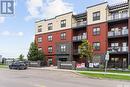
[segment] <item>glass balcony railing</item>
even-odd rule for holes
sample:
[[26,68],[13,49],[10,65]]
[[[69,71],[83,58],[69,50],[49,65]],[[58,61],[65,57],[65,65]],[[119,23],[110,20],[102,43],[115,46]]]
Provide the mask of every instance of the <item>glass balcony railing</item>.
[[75,27],[79,27],[86,26],[87,25],[87,21],[83,21],[81,22],[77,22],[72,24],[73,29]]
[[126,13],[116,13],[108,16],[108,20],[115,20],[127,18],[129,17],[128,12],[124,12]]
[[128,52],[128,46],[124,47],[109,47],[110,52],[113,53],[124,52]]
[[108,33],[108,37],[111,37],[122,36],[128,35],[128,29],[124,29],[120,31],[109,31]]
[[73,41],[81,41],[88,38],[87,37],[86,35],[81,35],[79,36],[75,36],[73,37]]

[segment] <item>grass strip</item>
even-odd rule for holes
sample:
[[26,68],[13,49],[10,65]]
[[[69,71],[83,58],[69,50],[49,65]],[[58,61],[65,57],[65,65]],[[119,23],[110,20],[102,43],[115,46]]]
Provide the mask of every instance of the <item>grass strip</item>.
[[129,80],[130,82],[130,76],[117,75],[107,74],[99,74],[95,73],[81,72],[77,72],[88,77],[92,77],[102,79],[107,78],[108,79],[121,80]]

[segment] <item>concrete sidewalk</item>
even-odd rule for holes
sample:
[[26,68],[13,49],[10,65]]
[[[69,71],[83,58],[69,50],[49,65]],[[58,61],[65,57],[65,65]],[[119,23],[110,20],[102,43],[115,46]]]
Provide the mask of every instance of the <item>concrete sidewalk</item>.
[[40,67],[42,68],[34,67],[29,67],[29,69],[35,69],[44,70],[57,71],[70,72],[71,72],[77,73],[82,72],[86,73],[84,72],[89,73],[95,74],[93,73],[98,74],[105,74],[116,75],[129,76],[130,76],[130,74],[118,73],[105,72],[101,72],[91,71],[83,71],[71,70],[61,69],[57,69],[57,67],[55,66],[51,66],[53,67]]
[[29,67],[29,69],[35,69],[44,70],[57,71],[72,72],[77,72],[75,70],[71,70],[63,69],[57,69],[57,66],[53,66],[51,67]]

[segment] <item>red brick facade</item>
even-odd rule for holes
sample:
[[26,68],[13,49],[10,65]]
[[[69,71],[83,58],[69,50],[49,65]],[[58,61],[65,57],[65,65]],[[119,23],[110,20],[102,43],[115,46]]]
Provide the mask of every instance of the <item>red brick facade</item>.
[[[72,29],[64,29],[66,30],[51,32],[52,33],[47,33],[43,34],[35,35],[36,45],[37,43],[38,48],[42,48],[44,53],[45,54],[47,59],[51,57],[53,59],[53,63],[55,66],[56,62],[56,55],[55,57],[56,53],[56,43],[61,42],[71,42],[72,40]],[[66,37],[63,41],[60,36],[61,36],[61,33],[66,33]],[[48,47],[51,46],[52,46],[52,50],[53,48],[52,53],[48,53]],[[38,43],[38,40],[37,42],[38,37],[42,37],[42,43]],[[52,35],[52,41],[48,41],[48,35]]]
[[[99,23],[101,24],[88,25],[87,29],[87,33],[88,41],[92,44],[95,42],[100,42],[100,50],[94,52],[97,54],[101,54],[106,52],[107,50],[107,32],[108,30],[107,23]],[[94,35],[93,32],[93,28],[96,28],[94,27],[99,27],[100,29],[100,34],[98,35]]]

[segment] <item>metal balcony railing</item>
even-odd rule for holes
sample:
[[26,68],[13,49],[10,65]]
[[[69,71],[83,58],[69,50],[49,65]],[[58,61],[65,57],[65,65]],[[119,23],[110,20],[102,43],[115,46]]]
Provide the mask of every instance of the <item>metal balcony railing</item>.
[[87,25],[87,21],[83,21],[81,22],[77,22],[72,24],[72,26],[73,28],[78,27],[86,26]]
[[109,31],[108,33],[108,37],[111,37],[122,36],[128,35],[128,29],[122,29],[124,30],[116,31]]
[[124,47],[109,47],[111,53],[115,53],[122,52],[128,52],[128,46]]
[[86,35],[80,35],[78,36],[73,36],[73,41],[81,41],[88,38],[87,37]]
[[108,16],[108,21],[113,20],[115,20],[127,18],[129,17],[128,12],[124,12],[126,13],[116,13]]
[[74,49],[73,52],[73,54],[80,54],[80,49]]

